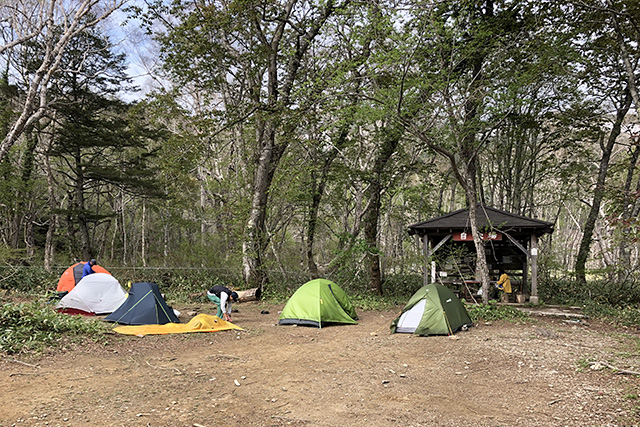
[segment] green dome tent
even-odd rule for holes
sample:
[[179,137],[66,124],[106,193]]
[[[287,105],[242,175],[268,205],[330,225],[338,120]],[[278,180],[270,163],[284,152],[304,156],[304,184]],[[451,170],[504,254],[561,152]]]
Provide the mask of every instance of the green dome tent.
[[391,333],[412,333],[416,335],[449,335],[466,326],[471,326],[472,322],[465,307],[455,294],[447,287],[437,284],[429,284],[419,289],[410,299],[404,308],[400,316],[391,323]]
[[286,304],[279,318],[279,325],[297,325],[321,327],[326,324],[339,323],[356,324],[357,315],[346,294],[337,284],[325,279],[315,279],[304,284],[293,294]]

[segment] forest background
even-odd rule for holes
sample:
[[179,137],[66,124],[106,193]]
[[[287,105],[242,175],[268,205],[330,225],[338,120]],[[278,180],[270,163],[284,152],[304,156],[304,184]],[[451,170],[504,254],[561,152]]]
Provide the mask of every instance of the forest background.
[[593,300],[637,309],[640,302],[638,226],[640,203],[638,106],[640,6],[636,1],[473,1],[233,0],[228,2],[197,0],[129,2],[122,0],[14,0],[0,5],[0,176],[0,289],[51,289],[60,273],[74,261],[95,258],[122,280],[152,280],[187,294],[220,282],[238,288],[293,289],[311,277],[328,277],[355,293],[409,295],[422,284],[422,244],[407,233],[407,225],[479,203],[554,223],[554,232],[540,241],[539,292],[542,301],[581,303]]

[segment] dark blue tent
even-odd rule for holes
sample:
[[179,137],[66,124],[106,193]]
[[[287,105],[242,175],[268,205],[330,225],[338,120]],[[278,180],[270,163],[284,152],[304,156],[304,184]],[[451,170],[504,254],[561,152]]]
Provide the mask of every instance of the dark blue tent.
[[142,282],[132,284],[128,297],[122,305],[104,319],[110,321],[126,325],[142,325],[155,324],[180,323],[172,308],[167,305],[159,290],[158,285],[154,283]]

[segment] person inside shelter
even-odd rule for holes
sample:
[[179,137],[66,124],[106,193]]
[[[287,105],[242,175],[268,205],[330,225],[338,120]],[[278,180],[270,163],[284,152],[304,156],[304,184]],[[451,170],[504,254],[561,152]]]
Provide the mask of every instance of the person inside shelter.
[[499,279],[496,284],[496,288],[502,292],[501,297],[502,302],[509,302],[509,299],[512,292],[511,282],[509,277],[503,269],[500,269],[500,275]]

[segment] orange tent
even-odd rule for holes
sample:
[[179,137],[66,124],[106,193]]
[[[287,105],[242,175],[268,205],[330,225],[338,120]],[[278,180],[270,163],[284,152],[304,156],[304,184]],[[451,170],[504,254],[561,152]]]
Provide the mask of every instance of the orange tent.
[[[60,278],[57,287],[57,291],[60,292],[71,291],[80,280],[82,278],[82,274],[85,262],[79,262],[66,269]],[[112,274],[102,267],[98,265],[94,265],[92,268],[95,273],[103,273]]]

